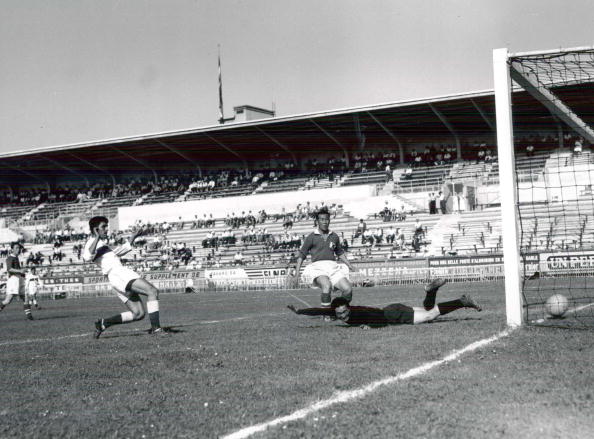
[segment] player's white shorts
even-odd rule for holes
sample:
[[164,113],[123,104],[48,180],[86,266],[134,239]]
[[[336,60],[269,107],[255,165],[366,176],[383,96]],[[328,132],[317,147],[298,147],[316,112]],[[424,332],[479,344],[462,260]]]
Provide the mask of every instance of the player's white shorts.
[[314,283],[315,279],[320,276],[327,276],[330,280],[333,287],[343,278],[349,279],[349,270],[347,266],[333,261],[325,260],[327,261],[318,261],[306,266],[302,274],[303,281],[314,287],[318,287]]
[[30,286],[27,291],[27,294],[31,296],[32,296],[36,295],[38,289],[37,286]]
[[129,292],[126,292],[126,288],[130,282],[141,277],[138,273],[126,267],[118,267],[111,270],[108,275],[108,279],[111,285],[117,292],[118,297],[124,302],[126,302],[130,299],[128,298]]
[[25,295],[25,287],[24,280],[21,276],[12,275],[8,278],[7,283],[6,294],[7,296],[12,295]]

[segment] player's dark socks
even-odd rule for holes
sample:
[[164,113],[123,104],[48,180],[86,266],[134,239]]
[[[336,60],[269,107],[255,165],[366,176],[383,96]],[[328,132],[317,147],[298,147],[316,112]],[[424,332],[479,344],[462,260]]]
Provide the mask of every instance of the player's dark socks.
[[460,299],[440,303],[437,305],[440,312],[440,315],[444,315],[454,311],[461,308],[466,307]]
[[104,319],[101,320],[101,324],[103,329],[105,329],[111,326],[123,323],[121,314],[118,314],[111,317]]
[[426,295],[425,299],[423,303],[425,310],[431,310],[435,305],[436,295],[440,287],[446,283],[446,279],[442,278],[436,278],[426,285],[425,289]]
[[151,328],[160,328],[159,302],[156,300],[152,300],[154,301],[147,301],[147,309],[151,326]]
[[437,289],[433,291],[428,291],[426,292],[426,296],[423,302],[423,307],[424,305],[425,310],[431,310],[435,305]]

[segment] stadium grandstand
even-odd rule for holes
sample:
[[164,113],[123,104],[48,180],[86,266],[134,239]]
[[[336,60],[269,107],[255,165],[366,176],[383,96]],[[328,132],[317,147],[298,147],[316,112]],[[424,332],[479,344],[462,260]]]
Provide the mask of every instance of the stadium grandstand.
[[[406,260],[408,266],[424,265],[428,259],[501,254],[501,220],[493,92],[486,91],[318,113],[266,119],[178,131],[3,154],[0,158],[1,235],[5,244],[17,237],[25,243],[27,264],[43,267],[43,277],[78,276],[75,285],[61,284],[62,290],[80,290],[82,274],[99,279],[93,268],[83,265],[80,254],[90,216],[108,216],[115,241],[142,223],[150,230],[128,261],[141,271],[191,274],[195,279],[217,278],[217,271],[233,267],[237,276],[263,280],[267,276],[281,277],[312,225],[312,212],[324,205],[331,209],[333,230],[340,234],[352,261],[391,268]],[[543,178],[551,161],[569,166],[576,159],[572,153],[577,136],[563,127],[538,101],[521,90],[514,92],[515,143],[519,180],[536,181]],[[575,215],[576,232],[568,233],[550,214],[547,221],[534,222],[533,227],[522,239],[522,244],[536,251],[571,248],[593,240],[593,215]],[[556,90],[586,119],[592,120],[593,91],[584,85],[568,85]],[[550,212],[546,194],[530,193],[530,203],[539,197]],[[588,146],[578,160],[592,163]],[[366,230],[357,230],[362,220]],[[362,270],[365,276],[376,271]],[[424,232],[417,233],[418,222]]]

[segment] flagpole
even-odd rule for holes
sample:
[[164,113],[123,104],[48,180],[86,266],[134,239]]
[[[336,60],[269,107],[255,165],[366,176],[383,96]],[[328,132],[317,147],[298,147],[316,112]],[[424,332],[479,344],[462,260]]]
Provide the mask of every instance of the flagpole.
[[222,89],[222,75],[221,62],[220,49],[220,45],[218,45],[218,73],[219,91],[218,89],[219,95],[219,123],[223,124],[224,122],[223,96]]

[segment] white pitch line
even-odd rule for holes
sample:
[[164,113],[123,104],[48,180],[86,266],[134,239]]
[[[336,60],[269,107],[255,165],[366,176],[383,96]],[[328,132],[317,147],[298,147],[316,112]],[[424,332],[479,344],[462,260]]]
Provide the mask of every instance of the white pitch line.
[[287,291],[286,292],[287,294],[297,300],[306,305],[307,307],[311,307],[311,305],[305,301],[291,293]]
[[362,398],[382,386],[388,385],[420,375],[434,368],[455,360],[461,356],[508,336],[514,330],[511,328],[503,331],[491,337],[474,342],[437,361],[429,362],[400,374],[379,380],[360,388],[348,391],[342,391],[337,393],[329,399],[323,400],[285,416],[279,417],[266,422],[247,427],[222,437],[222,439],[241,439],[266,430],[270,427],[276,426],[307,417],[309,415],[336,404],[343,403]]

